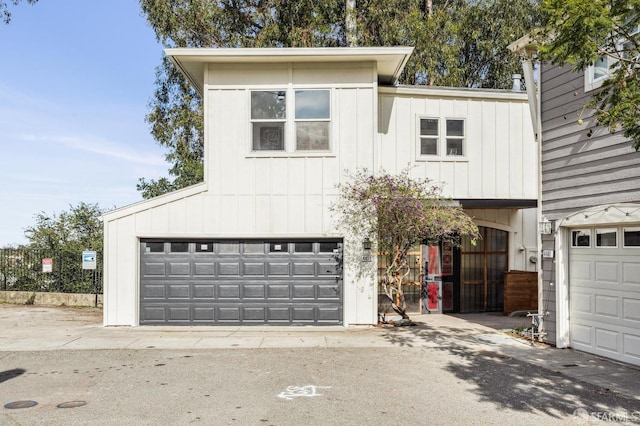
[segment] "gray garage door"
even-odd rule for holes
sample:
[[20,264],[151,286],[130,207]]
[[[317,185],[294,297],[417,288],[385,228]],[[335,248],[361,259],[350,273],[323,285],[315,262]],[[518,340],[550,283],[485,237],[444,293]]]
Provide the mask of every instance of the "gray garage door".
[[233,241],[141,240],[140,305],[140,324],[231,325],[309,325],[342,325],[342,291],[341,260],[342,242],[337,240],[293,241],[264,241],[253,240]]

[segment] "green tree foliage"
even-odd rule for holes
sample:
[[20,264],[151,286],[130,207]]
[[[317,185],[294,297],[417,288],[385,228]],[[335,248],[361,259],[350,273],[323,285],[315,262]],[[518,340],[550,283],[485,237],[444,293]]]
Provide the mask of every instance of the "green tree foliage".
[[[0,248],[0,288],[21,291],[49,291],[83,293],[101,292],[100,274],[102,259],[98,259],[97,272],[82,270],[82,250],[96,250],[101,257],[103,245],[103,227],[99,217],[103,211],[95,204],[79,203],[63,213],[50,215],[43,212],[35,215],[35,224],[24,230],[29,244],[16,248]],[[53,259],[52,272],[42,273],[42,261],[45,257]]]
[[[355,12],[358,41],[359,46],[383,46],[406,45],[416,47],[400,83],[462,87],[511,88],[511,74],[521,72],[518,57],[504,48],[517,36],[527,32],[539,24],[536,13],[537,0],[447,0],[430,2],[422,0],[358,0]],[[140,0],[141,7],[159,42],[168,47],[338,47],[348,45],[345,30],[345,0],[304,0],[285,2],[278,0]],[[157,71],[156,89],[147,118],[155,138],[168,151],[167,159],[172,165],[170,173],[174,180],[164,178],[157,181],[141,179],[137,189],[147,198],[202,181],[203,140],[201,99],[168,60],[164,59]]]
[[330,208],[336,215],[340,227],[349,234],[377,242],[377,251],[387,257],[387,267],[381,283],[393,309],[404,319],[408,319],[406,303],[402,288],[403,281],[411,271],[408,259],[408,253],[413,246],[422,243],[436,243],[443,240],[451,241],[455,245],[459,246],[461,237],[466,236],[475,242],[480,236],[478,229],[470,217],[463,212],[462,207],[453,204],[451,200],[442,196],[442,188],[427,179],[413,179],[408,168],[397,175],[382,172],[373,176],[366,170],[360,170],[351,175],[347,183],[340,185],[340,197]]
[[598,58],[605,57],[612,59],[609,71],[610,76],[586,107],[594,108],[598,123],[609,128],[612,133],[622,128],[623,135],[630,139],[634,148],[640,151],[640,0],[544,0],[541,8],[545,16],[545,27],[536,37],[540,45],[541,58],[550,60],[556,64],[571,64],[574,70],[582,70],[595,63]]
[[[9,4],[10,5],[16,6],[23,1],[21,0],[10,0],[9,2],[2,0],[0,3],[0,15],[5,24],[8,24],[11,20],[12,15],[9,8]],[[29,4],[34,4],[39,0],[23,0]]]
[[35,215],[35,225],[25,229],[25,235],[28,240],[28,247],[34,249],[44,249],[61,250],[81,252],[83,250],[92,250],[101,251],[103,247],[103,227],[100,217],[103,211],[97,204],[87,204],[82,202],[75,206],[70,206],[70,210],[60,213],[50,215],[42,212]]

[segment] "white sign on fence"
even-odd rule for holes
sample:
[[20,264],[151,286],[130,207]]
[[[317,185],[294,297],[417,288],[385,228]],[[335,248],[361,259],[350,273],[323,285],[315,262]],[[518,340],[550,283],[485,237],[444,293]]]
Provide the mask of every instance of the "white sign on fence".
[[97,255],[96,251],[83,251],[82,254],[82,269],[85,270],[94,270],[96,269],[97,259]]
[[45,273],[50,273],[53,271],[52,264],[52,258],[43,258],[42,261],[42,272]]

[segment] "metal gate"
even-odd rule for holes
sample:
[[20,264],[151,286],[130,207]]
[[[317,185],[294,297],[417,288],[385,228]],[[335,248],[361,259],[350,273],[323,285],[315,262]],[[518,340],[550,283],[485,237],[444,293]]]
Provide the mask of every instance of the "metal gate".
[[140,324],[231,325],[332,325],[343,324],[342,294],[342,242],[338,240],[293,241],[237,240],[140,240]]

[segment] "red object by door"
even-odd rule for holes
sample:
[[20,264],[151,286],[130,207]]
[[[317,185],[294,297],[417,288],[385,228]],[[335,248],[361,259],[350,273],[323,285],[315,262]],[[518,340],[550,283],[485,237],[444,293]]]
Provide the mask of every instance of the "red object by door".
[[430,311],[438,311],[439,307],[438,298],[439,283],[435,282],[428,282],[427,285],[427,309]]

